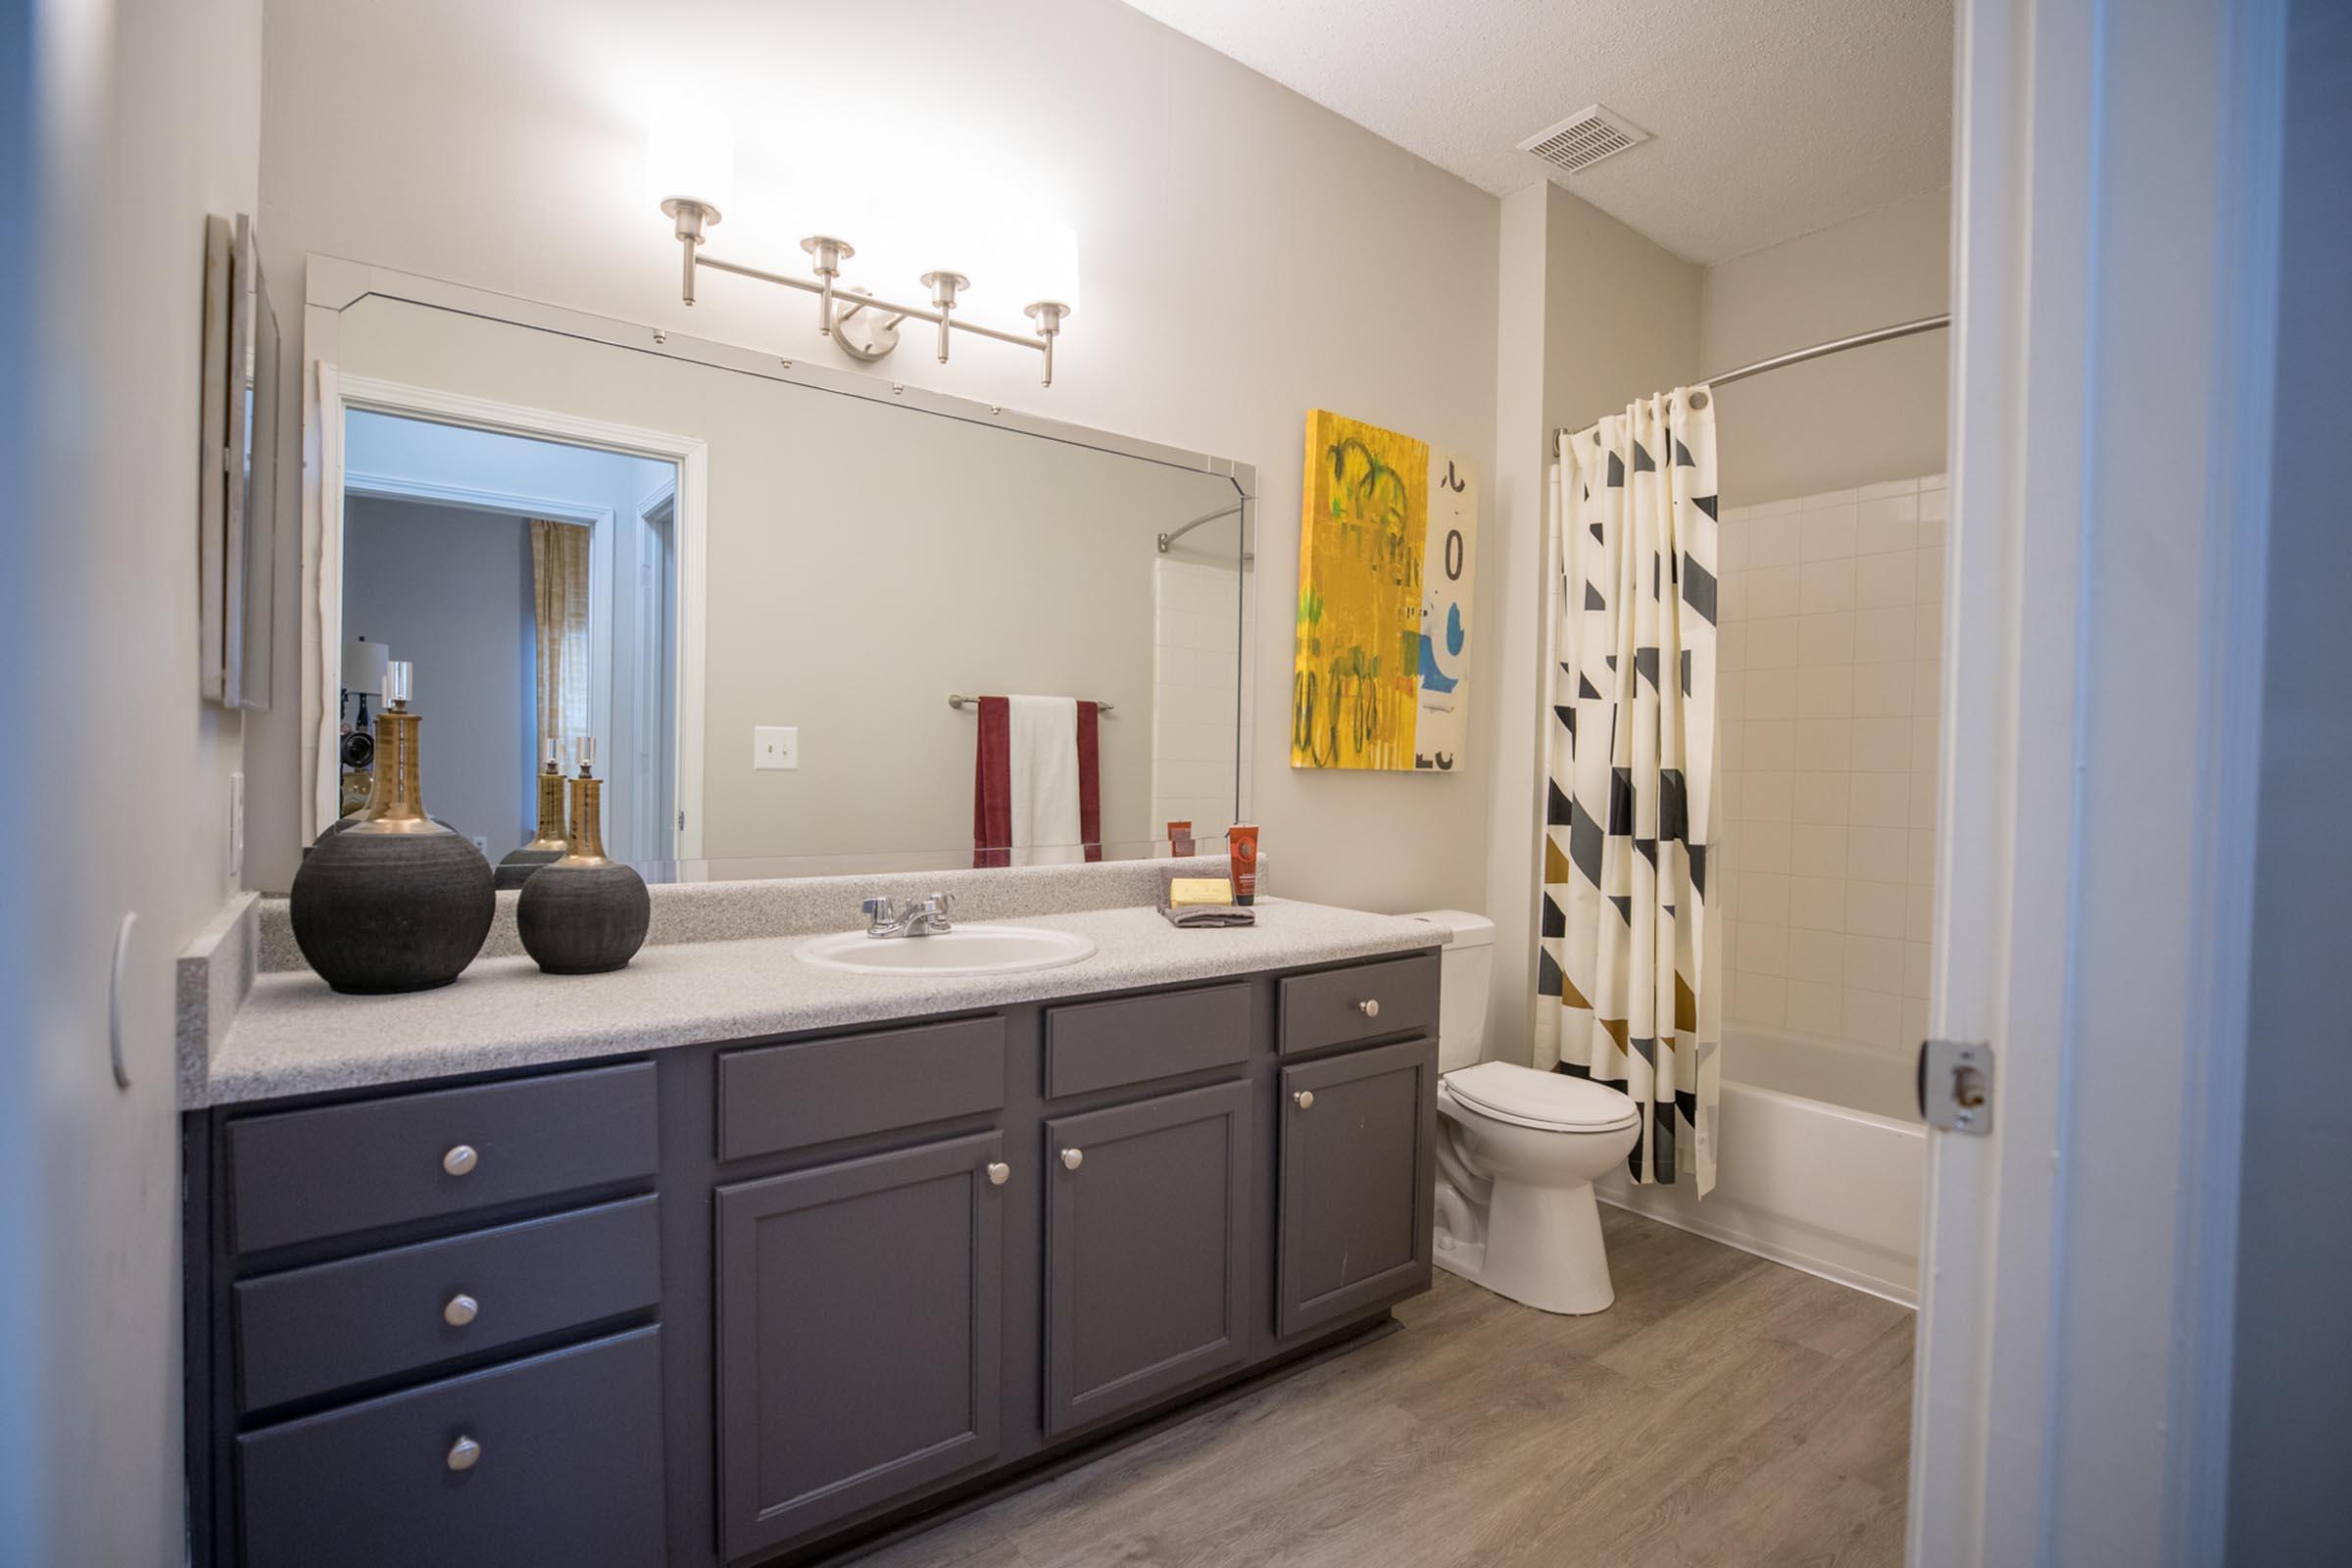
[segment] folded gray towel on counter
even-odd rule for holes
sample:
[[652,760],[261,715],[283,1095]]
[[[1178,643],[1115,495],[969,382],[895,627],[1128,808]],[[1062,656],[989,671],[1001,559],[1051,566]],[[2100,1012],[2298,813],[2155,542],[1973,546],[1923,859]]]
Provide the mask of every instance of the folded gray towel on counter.
[[1172,924],[1180,928],[1207,928],[1250,926],[1254,924],[1254,908],[1236,906],[1196,906],[1178,908],[1163,904],[1159,910]]

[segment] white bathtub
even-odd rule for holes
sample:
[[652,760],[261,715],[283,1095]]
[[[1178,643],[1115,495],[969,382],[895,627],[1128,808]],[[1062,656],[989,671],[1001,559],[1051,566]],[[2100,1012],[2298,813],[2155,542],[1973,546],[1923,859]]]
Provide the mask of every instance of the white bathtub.
[[1594,1184],[1601,1200],[1904,1304],[1916,1305],[1925,1131],[1917,1116],[1913,1064],[1882,1053],[1792,1034],[1740,1029],[1725,1039],[1717,1183],[1704,1200],[1692,1198],[1688,1184],[1636,1186],[1621,1169]]

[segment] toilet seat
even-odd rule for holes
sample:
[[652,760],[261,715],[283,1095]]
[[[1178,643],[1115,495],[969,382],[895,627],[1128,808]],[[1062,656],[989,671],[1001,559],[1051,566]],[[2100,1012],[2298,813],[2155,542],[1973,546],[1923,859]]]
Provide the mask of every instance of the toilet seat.
[[1578,1133],[1616,1131],[1639,1123],[1639,1105],[1619,1091],[1590,1080],[1500,1061],[1488,1061],[1444,1074],[1440,1082],[1465,1106],[1499,1121],[1533,1129]]

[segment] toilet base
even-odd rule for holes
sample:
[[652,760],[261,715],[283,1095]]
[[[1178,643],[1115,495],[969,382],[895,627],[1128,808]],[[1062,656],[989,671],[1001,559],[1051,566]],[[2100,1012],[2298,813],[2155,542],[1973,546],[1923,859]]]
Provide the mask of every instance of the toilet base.
[[1607,1309],[1614,1300],[1594,1192],[1591,1183],[1539,1187],[1502,1180],[1494,1183],[1491,1200],[1483,1216],[1449,1182],[1440,1179],[1436,1206],[1440,1218],[1433,1257],[1438,1266],[1522,1304],[1561,1315],[1587,1315]]

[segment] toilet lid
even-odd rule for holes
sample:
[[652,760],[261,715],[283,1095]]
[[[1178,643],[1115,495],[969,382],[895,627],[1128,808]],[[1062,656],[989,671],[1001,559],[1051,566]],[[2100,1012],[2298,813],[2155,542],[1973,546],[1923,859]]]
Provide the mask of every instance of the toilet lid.
[[1515,1124],[1571,1131],[1615,1130],[1638,1121],[1638,1104],[1621,1092],[1592,1080],[1492,1060],[1448,1073],[1442,1080],[1456,1098],[1476,1109]]

